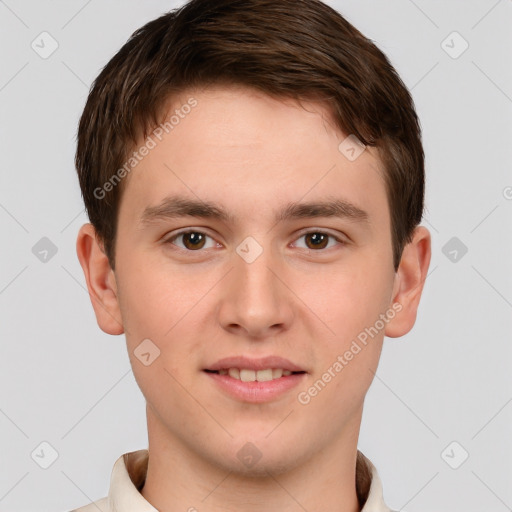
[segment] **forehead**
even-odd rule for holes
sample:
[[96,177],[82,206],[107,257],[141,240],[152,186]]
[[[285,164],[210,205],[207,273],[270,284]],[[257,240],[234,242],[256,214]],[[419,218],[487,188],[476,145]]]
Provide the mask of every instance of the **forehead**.
[[158,204],[167,196],[177,193],[197,199],[207,198],[217,203],[229,203],[232,208],[259,211],[274,209],[275,202],[296,202],[302,197],[311,200],[338,193],[339,197],[361,206],[369,196],[373,202],[372,210],[387,210],[382,165],[374,149],[368,147],[355,161],[350,161],[340,150],[339,146],[348,136],[336,127],[328,107],[320,102],[273,98],[253,89],[232,86],[190,90],[181,93],[167,103],[167,114],[163,123],[150,135],[152,148],[129,175],[123,195],[129,196],[129,201],[122,200],[138,217],[149,206]]

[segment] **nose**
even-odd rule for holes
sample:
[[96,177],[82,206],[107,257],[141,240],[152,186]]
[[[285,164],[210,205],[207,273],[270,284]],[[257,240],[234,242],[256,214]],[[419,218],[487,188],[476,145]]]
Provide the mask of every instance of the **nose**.
[[249,263],[237,254],[233,255],[234,267],[228,274],[225,280],[218,313],[218,318],[221,325],[226,331],[254,339],[264,339],[277,334],[290,328],[293,318],[293,292],[287,287],[284,269],[277,259],[273,257],[270,250],[264,250],[256,260]]

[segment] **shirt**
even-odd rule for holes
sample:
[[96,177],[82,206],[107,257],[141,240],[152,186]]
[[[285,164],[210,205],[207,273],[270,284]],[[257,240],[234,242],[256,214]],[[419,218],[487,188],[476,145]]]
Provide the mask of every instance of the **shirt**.
[[[149,451],[145,448],[137,451],[127,453],[119,457],[115,463],[111,474],[110,485],[108,496],[83,507],[74,510],[71,512],[159,512],[140,493],[144,485],[147,471]],[[361,512],[394,512],[384,503],[382,485],[376,467],[358,449],[356,467],[356,490]]]

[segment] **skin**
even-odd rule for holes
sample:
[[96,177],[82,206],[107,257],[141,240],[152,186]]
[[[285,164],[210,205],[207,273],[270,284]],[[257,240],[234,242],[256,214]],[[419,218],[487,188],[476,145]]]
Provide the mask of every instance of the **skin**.
[[[369,147],[352,163],[337,148],[346,135],[335,128],[328,111],[321,103],[275,99],[246,88],[226,86],[190,91],[175,98],[171,111],[193,96],[199,103],[138,165],[126,180],[119,212],[115,272],[111,268],[90,224],[83,225],[78,235],[77,250],[100,329],[110,334],[125,334],[134,375],[146,399],[150,458],[143,496],[159,510],[240,511],[280,510],[287,512],[309,510],[359,511],[355,488],[355,460],[364,399],[376,371],[384,337],[400,337],[412,329],[431,257],[431,237],[426,227],[416,227],[412,242],[405,246],[398,272],[393,270],[390,218],[380,160],[375,149]],[[285,357],[308,371],[300,385],[277,399],[261,404],[243,403],[223,393],[202,370],[221,358],[234,355]],[[139,221],[143,211],[173,193],[222,205],[235,219],[231,222],[191,217],[164,219],[145,225]],[[289,202],[321,200],[329,197],[347,200],[368,213],[368,224],[338,217],[306,218],[275,222],[273,214]],[[306,406],[298,402],[297,393],[308,389],[349,347],[358,334],[374,324],[396,302],[402,309]],[[160,356],[146,367],[134,355],[134,350],[147,337],[160,349]],[[248,235],[254,238],[264,251],[253,263],[247,263],[235,250]],[[236,455],[247,442],[252,442],[263,456],[252,468],[245,467]],[[169,239],[181,228],[192,228],[207,235],[203,247],[195,250],[186,236]],[[319,250],[303,232],[332,234]]]

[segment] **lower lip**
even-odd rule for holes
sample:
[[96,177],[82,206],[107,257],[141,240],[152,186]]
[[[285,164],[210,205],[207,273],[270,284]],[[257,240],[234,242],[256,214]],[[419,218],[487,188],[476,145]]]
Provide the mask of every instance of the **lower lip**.
[[233,378],[228,375],[221,375],[217,373],[203,372],[208,376],[214,380],[220,388],[227,392],[231,396],[241,401],[253,403],[262,403],[270,401],[277,398],[298,385],[305,377],[307,373],[299,373],[263,382],[253,381],[255,382],[246,382]]

